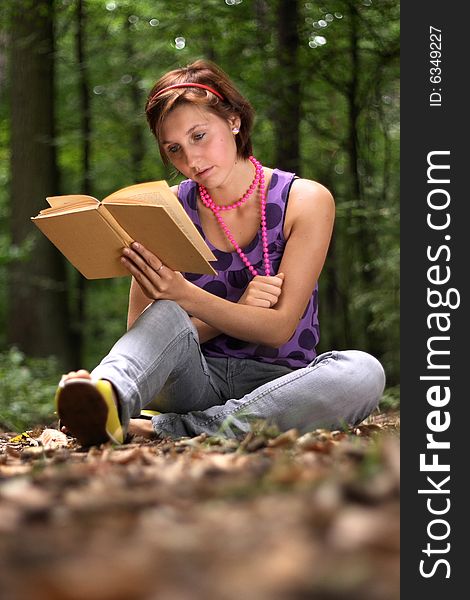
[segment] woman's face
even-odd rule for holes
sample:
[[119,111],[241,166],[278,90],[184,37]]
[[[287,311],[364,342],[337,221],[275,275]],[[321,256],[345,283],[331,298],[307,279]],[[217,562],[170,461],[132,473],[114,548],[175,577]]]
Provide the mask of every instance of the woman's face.
[[228,120],[223,119],[206,108],[188,103],[179,106],[170,112],[163,123],[160,134],[160,143],[172,164],[185,176],[209,188],[213,188],[223,185],[233,168],[237,158],[237,150],[235,138],[232,132],[233,127],[239,127],[241,121],[238,117]]

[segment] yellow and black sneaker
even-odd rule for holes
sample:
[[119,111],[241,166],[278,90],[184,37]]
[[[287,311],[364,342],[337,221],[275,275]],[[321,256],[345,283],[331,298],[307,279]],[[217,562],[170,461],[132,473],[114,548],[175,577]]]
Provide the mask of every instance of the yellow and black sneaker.
[[115,400],[111,383],[106,380],[95,381],[84,378],[72,378],[60,381],[55,397],[56,408],[61,425],[66,427],[70,435],[76,438],[81,445],[86,446],[98,445],[110,441],[121,445],[124,441],[124,434]]

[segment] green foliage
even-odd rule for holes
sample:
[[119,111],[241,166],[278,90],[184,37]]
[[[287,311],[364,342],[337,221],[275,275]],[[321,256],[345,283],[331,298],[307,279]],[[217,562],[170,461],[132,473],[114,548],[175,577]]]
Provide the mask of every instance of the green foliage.
[[56,360],[52,357],[48,359],[29,359],[15,347],[10,350],[0,353],[0,427],[5,430],[19,432],[40,424],[50,424],[55,420],[53,400],[59,377]]
[[91,281],[87,283],[87,300],[86,307],[87,321],[85,325],[85,344],[83,361],[81,367],[91,370],[109,350],[119,337],[123,335],[126,330],[128,295],[130,282],[130,278],[118,278],[113,280]]
[[385,412],[393,410],[398,410],[400,407],[400,386],[392,386],[386,388],[382,397],[379,408],[381,411]]

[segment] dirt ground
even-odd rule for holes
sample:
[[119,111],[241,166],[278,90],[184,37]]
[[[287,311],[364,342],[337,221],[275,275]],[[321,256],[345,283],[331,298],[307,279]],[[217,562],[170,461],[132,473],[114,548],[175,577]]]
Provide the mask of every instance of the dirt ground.
[[363,425],[346,433],[318,430],[299,436],[295,430],[280,434],[261,426],[240,441],[204,436],[174,440],[149,441],[136,437],[120,448],[107,444],[85,450],[55,429],[39,429],[19,435],[0,433],[0,597],[9,600],[393,600],[399,599],[399,421],[397,414],[373,416]]

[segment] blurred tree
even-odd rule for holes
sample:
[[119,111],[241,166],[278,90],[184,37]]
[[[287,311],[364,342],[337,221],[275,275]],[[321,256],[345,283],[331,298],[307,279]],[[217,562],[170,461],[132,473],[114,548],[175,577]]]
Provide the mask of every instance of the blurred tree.
[[[81,153],[79,162],[81,173],[80,191],[88,196],[93,194],[91,167],[91,104],[88,65],[86,58],[86,39],[87,25],[86,6],[83,0],[77,0],[76,4],[75,27],[75,48],[78,76],[78,99],[80,126],[80,136],[79,140]],[[85,313],[87,284],[86,280],[78,271],[74,271],[71,276],[72,296],[75,301],[73,305],[74,309],[72,314],[71,327],[76,364],[82,364],[84,343],[84,324],[86,317]]]
[[10,68],[11,116],[11,213],[10,218],[11,244],[21,246],[29,239],[33,249],[28,258],[11,262],[9,266],[9,302],[7,326],[9,343],[17,345],[29,355],[38,356],[57,355],[65,366],[70,363],[73,348],[68,327],[68,297],[63,258],[46,239],[36,231],[30,220],[44,205],[45,196],[52,195],[58,188],[58,178],[54,140],[54,90],[53,65],[54,49],[53,26],[53,0],[23,0],[12,5],[11,22],[11,63]]
[[278,34],[278,45],[279,75],[276,79],[276,101],[275,132],[277,140],[275,162],[276,167],[292,172],[300,173],[300,121],[301,89],[300,84],[301,74],[298,63],[299,43],[298,25],[299,21],[299,0],[278,0],[277,30]]
[[142,176],[143,162],[146,149],[144,141],[143,130],[141,120],[143,106],[142,97],[142,92],[139,87],[138,71],[136,68],[136,60],[135,37],[132,27],[132,15],[126,14],[124,26],[124,50],[126,55],[128,68],[127,73],[123,76],[124,80],[128,85],[128,93],[130,101],[130,114],[129,118],[130,138],[130,145],[129,150],[131,171],[133,175],[133,182],[143,182]]

